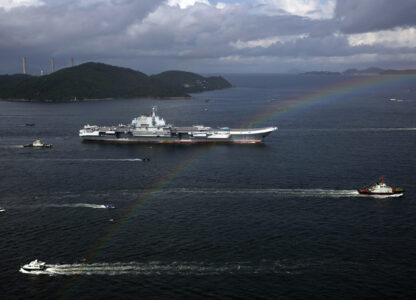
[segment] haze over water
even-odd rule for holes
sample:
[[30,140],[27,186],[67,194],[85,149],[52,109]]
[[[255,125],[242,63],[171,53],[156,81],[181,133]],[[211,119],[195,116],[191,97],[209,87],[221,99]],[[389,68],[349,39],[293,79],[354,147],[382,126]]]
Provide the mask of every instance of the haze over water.
[[[259,117],[292,99],[307,99],[308,95],[351,79],[347,77],[281,75],[225,75],[236,88],[193,95],[195,100],[166,100],[139,99],[57,104],[0,102],[0,206],[7,210],[0,214],[0,250],[2,254],[2,294],[4,298],[39,299],[63,297],[67,299],[102,298],[136,299],[142,298],[255,298],[265,299],[288,298],[415,298],[416,292],[414,285],[416,256],[415,201],[416,92],[414,79],[339,93],[270,115],[269,119]],[[233,127],[258,121],[255,126],[278,126],[279,130],[269,135],[261,145],[123,145],[81,143],[77,132],[84,124],[113,125],[124,123],[143,113],[149,113],[154,104],[167,122],[178,126],[202,124],[213,127]],[[355,189],[377,182],[383,174],[390,185],[405,188],[405,196],[397,198],[359,197]],[[45,261],[49,267],[47,274],[19,274],[19,266],[36,258]],[[54,145],[52,149],[32,149],[19,147],[35,138]],[[115,204],[116,210],[103,209],[106,203]],[[141,162],[143,157],[149,157],[151,162]],[[36,123],[28,128],[25,123]]]

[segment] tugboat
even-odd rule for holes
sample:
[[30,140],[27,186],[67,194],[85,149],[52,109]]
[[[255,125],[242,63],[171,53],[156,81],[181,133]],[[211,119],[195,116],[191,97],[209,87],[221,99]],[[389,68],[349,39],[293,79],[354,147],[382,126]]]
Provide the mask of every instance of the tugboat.
[[34,143],[29,144],[25,144],[22,146],[27,147],[45,148],[51,148],[52,146],[52,144],[44,144],[39,140],[41,139],[36,139],[32,142]]
[[21,272],[25,272],[42,271],[46,270],[47,266],[46,268],[45,262],[40,261],[36,259],[35,260],[31,262],[28,264],[21,266],[20,270]]
[[382,176],[382,178],[381,182],[374,185],[366,189],[358,189],[358,193],[360,194],[367,195],[398,195],[402,196],[404,192],[404,189],[400,188],[393,188],[389,186],[387,186],[384,182],[384,176]]

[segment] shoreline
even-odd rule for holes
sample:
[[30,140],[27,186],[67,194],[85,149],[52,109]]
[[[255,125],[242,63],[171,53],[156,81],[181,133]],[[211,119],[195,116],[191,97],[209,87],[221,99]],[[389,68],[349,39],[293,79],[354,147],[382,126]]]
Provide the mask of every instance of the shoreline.
[[121,100],[142,99],[164,100],[193,100],[196,98],[192,96],[184,96],[182,97],[146,97],[124,98],[92,98],[64,100],[39,100],[21,99],[23,98],[17,99],[13,99],[9,98],[5,99],[0,97],[0,101],[13,102],[22,102],[43,103],[62,103],[89,102],[102,101]]

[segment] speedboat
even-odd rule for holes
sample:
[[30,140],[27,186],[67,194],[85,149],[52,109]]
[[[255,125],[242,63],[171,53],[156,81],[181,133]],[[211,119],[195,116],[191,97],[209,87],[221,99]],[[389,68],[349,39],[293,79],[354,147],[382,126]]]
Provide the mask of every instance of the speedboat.
[[386,185],[384,181],[384,176],[382,176],[382,179],[380,183],[376,183],[376,184],[368,188],[362,189],[358,189],[359,194],[368,195],[403,195],[404,191],[404,189],[400,188],[394,188]]
[[36,271],[43,271],[47,268],[45,264],[45,262],[40,261],[36,259],[33,261],[32,261],[28,264],[21,266],[20,270],[23,271],[29,272]]
[[115,209],[115,206],[112,204],[104,204],[105,208],[110,209]]
[[50,148],[53,146],[50,144],[44,144],[39,140],[41,139],[36,139],[30,144],[26,144],[22,146],[27,147],[45,148]]
[[6,210],[4,208],[0,207],[0,212],[4,212]]

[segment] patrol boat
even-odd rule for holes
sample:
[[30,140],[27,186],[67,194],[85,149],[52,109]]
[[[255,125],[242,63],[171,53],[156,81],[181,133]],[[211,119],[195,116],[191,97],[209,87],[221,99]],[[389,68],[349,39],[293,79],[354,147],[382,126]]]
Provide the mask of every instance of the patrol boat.
[[167,124],[164,119],[156,115],[157,107],[153,107],[150,115],[142,115],[133,119],[129,125],[108,126],[86,125],[78,132],[83,141],[99,141],[115,143],[128,143],[133,142],[156,143],[261,143],[267,135],[279,128],[275,127],[270,127],[247,129],[231,129],[226,127],[215,129],[201,125],[195,125],[188,127],[175,127],[171,124]]
[[32,261],[28,264],[21,266],[20,271],[25,273],[29,272],[38,271],[43,271],[47,268],[45,264],[45,262],[40,261],[36,259],[33,261]]

